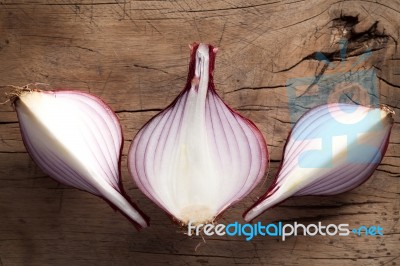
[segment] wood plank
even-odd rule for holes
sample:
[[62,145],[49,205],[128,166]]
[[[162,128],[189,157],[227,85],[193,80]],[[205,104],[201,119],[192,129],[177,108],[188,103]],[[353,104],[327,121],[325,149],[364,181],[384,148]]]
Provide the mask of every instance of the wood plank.
[[[0,251],[0,265],[234,265],[239,264],[270,265],[396,265],[400,263],[400,228],[399,224],[400,194],[400,89],[399,51],[400,1],[260,1],[231,0],[227,1],[151,1],[117,0],[113,1],[27,0],[0,1],[0,85],[23,85],[35,82],[47,83],[53,88],[73,88],[91,92],[103,98],[118,113],[125,137],[122,165],[123,184],[129,195],[151,218],[151,227],[137,233],[130,223],[101,200],[87,193],[58,184],[47,176],[32,162],[23,145],[15,113],[9,104],[0,105]],[[290,237],[285,242],[277,237],[256,237],[248,242],[242,237],[206,237],[188,237],[183,229],[172,223],[163,212],[137,189],[127,171],[126,156],[132,138],[146,121],[169,104],[185,85],[189,53],[188,44],[194,41],[212,43],[220,48],[216,61],[215,80],[218,92],[228,104],[256,123],[266,138],[271,157],[271,168],[263,183],[244,200],[228,210],[221,218],[220,223],[243,222],[241,215],[266,190],[278,168],[284,144],[293,122],[288,100],[290,93],[317,92],[322,80],[315,80],[316,87],[300,86],[290,89],[292,80],[305,78],[328,77],[341,73],[375,71],[379,102],[392,107],[397,114],[386,156],[369,181],[355,190],[333,197],[307,197],[293,198],[265,213],[257,220],[262,222],[347,223],[355,227],[361,225],[379,225],[384,228],[384,236],[373,237],[341,236]],[[341,64],[339,39],[349,39],[346,61]],[[325,54],[332,63],[330,68],[316,59],[317,51]],[[371,56],[363,60],[359,59],[370,48]],[[6,99],[1,88],[0,103]]]

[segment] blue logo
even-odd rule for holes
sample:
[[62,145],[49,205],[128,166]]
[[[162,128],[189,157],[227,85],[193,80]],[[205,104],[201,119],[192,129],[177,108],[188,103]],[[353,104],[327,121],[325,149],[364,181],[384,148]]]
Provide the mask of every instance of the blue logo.
[[360,55],[356,62],[351,64],[346,61],[347,46],[348,42],[344,39],[339,42],[341,62],[331,61],[321,52],[316,53],[315,59],[324,64],[319,74],[311,77],[301,77],[288,79],[286,83],[291,122],[294,124],[306,111],[316,106],[328,103],[353,103],[368,106],[368,105],[375,106],[379,105],[379,95],[377,75],[375,69],[356,69],[372,55],[371,49]]
[[[372,128],[369,121],[379,121],[380,112],[362,112],[362,106],[379,106],[377,76],[374,69],[362,70],[353,70],[372,55],[370,49],[361,55],[355,63],[349,64],[346,60],[347,39],[339,42],[341,62],[332,62],[322,53],[316,53],[316,59],[324,64],[323,70],[318,76],[288,79],[287,88],[290,115],[293,125],[308,110],[320,105],[330,103],[348,103],[352,105],[337,105],[341,119],[329,109],[321,109],[321,115],[325,114],[329,122],[323,125],[312,124],[306,129],[298,130],[294,129],[292,133],[293,140],[300,141],[308,140],[319,141],[319,149],[304,151],[299,157],[299,166],[303,168],[331,168],[334,164],[334,148],[344,149],[345,153],[340,155],[340,159],[345,157],[346,163],[360,164],[371,163],[371,157],[374,163],[380,163],[381,155],[377,143],[368,142],[359,143],[358,139],[363,133],[382,130],[379,124]],[[353,121],[355,116],[361,118]],[[342,147],[343,143],[347,144]]]

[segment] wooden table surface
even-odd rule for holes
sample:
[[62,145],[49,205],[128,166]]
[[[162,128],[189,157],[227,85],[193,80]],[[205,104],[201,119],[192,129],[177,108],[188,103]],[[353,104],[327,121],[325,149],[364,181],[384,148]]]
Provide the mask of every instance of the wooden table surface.
[[[34,82],[48,83],[53,88],[74,88],[94,93],[109,103],[121,119],[125,138],[122,166],[123,183],[129,195],[151,218],[151,226],[138,233],[122,215],[115,212],[100,199],[89,194],[57,183],[43,173],[31,160],[23,145],[15,112],[9,104],[0,105],[0,265],[237,265],[400,265],[400,244],[399,207],[400,199],[400,118],[396,116],[388,150],[381,164],[370,179],[357,189],[337,196],[292,198],[256,219],[264,223],[282,221],[289,223],[347,223],[351,226],[378,225],[384,228],[384,235],[375,237],[357,236],[298,236],[282,241],[277,237],[258,237],[246,242],[243,237],[207,237],[204,242],[200,237],[188,237],[183,229],[173,224],[162,211],[138,190],[127,172],[126,155],[131,140],[142,125],[173,100],[185,85],[189,53],[188,44],[194,41],[212,43],[220,48],[217,55],[215,77],[217,91],[228,104],[256,123],[266,138],[271,156],[271,167],[264,181],[250,196],[227,211],[219,221],[226,224],[235,221],[243,222],[242,213],[254,200],[265,192],[279,165],[284,144],[291,125],[288,95],[292,88],[298,96],[312,88],[317,88],[322,79],[338,73],[375,70],[379,101],[400,112],[400,51],[399,47],[400,1],[242,1],[238,0],[208,1],[179,0],[175,1],[95,0],[30,0],[2,1],[0,7],[0,85],[23,85]],[[312,77],[313,86],[290,87],[288,81],[304,77]],[[348,39],[345,62],[341,64],[339,40]],[[366,100],[355,88],[349,88],[351,96],[361,103]],[[334,64],[329,65],[315,59],[320,51]],[[369,50],[370,56],[361,60],[362,54]],[[338,99],[325,95],[330,102]]]

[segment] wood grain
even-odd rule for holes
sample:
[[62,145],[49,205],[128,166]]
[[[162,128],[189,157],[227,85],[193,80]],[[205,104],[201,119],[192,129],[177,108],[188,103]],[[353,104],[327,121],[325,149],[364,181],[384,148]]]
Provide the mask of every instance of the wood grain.
[[[217,56],[215,79],[218,92],[227,103],[255,122],[266,137],[271,155],[271,168],[263,183],[247,198],[226,212],[220,222],[243,221],[241,217],[244,210],[266,190],[279,165],[283,146],[292,124],[288,102],[288,81],[295,78],[314,77],[312,86],[295,88],[298,95],[319,85],[322,78],[338,73],[376,70],[379,101],[400,112],[400,55],[398,47],[400,19],[400,1],[198,1],[181,0],[173,1],[124,1],[18,0],[0,2],[0,85],[23,85],[34,82],[48,83],[54,88],[74,88],[94,93],[111,105],[121,119],[125,137],[125,145],[122,165],[123,183],[131,197],[151,218],[151,228],[137,232],[123,216],[115,213],[102,200],[77,190],[58,184],[44,174],[30,159],[23,146],[15,113],[8,104],[0,106],[0,265],[234,265],[238,264],[269,265],[396,265],[400,263],[400,228],[399,224],[400,186],[400,120],[397,114],[386,156],[370,180],[355,190],[338,196],[293,198],[262,215],[259,220],[263,222],[348,223],[352,226],[365,225],[379,225],[385,229],[383,237],[322,237],[291,237],[284,242],[276,237],[258,237],[246,242],[243,237],[210,237],[203,240],[199,237],[190,238],[136,188],[127,171],[126,155],[131,139],[143,124],[172,101],[185,85],[189,53],[188,44],[197,41],[211,43],[220,48]],[[349,39],[345,67],[341,64],[339,40]],[[316,59],[317,52],[322,52],[335,64],[331,69]],[[352,65],[369,49],[372,55],[357,65]]]

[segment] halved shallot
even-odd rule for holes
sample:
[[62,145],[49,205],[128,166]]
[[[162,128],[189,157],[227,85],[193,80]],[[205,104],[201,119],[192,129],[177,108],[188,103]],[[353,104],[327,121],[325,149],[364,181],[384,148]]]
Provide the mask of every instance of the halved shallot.
[[386,151],[393,122],[392,116],[394,112],[387,107],[373,108],[351,104],[332,103],[314,108],[301,117],[294,127],[286,143],[280,169],[275,180],[266,193],[248,210],[244,214],[245,221],[250,221],[266,210],[292,196],[315,195],[333,195],[348,191],[358,186],[368,179],[380,163]]
[[13,101],[18,117],[21,132],[24,143],[30,155],[37,165],[47,174],[62,183],[86,191],[103,198],[113,207],[117,208],[134,223],[140,227],[146,227],[148,223],[142,213],[134,207],[123,191],[120,181],[120,161],[123,137],[119,120],[113,111],[100,99],[90,94],[78,91],[61,90],[51,91],[43,91],[26,87],[18,91]]
[[211,222],[228,207],[248,194],[258,183],[264,175],[268,160],[266,143],[261,133],[251,121],[243,117],[227,106],[217,94],[213,82],[213,73],[217,48],[210,45],[194,43],[191,47],[191,57],[187,84],[185,88],[168,107],[150,120],[136,135],[129,150],[128,158],[129,170],[139,188],[152,200],[183,225],[190,223],[197,224]]

